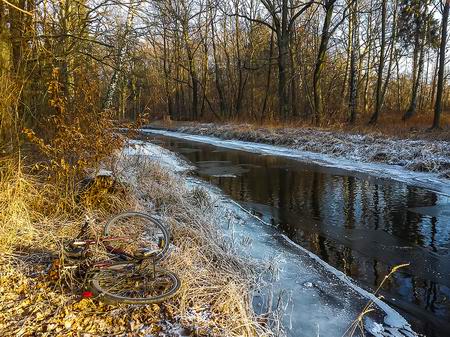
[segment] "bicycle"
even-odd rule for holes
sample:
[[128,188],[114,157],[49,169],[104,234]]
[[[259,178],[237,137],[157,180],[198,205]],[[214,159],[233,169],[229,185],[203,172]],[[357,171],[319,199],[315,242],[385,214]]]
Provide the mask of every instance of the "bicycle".
[[84,262],[89,260],[90,246],[102,246],[109,257],[107,260],[69,266],[65,268],[77,268],[84,276],[83,284],[87,285],[87,297],[94,296],[103,301],[110,303],[143,304],[159,303],[173,296],[180,288],[181,282],[176,274],[156,265],[160,261],[166,256],[169,248],[169,232],[165,226],[153,216],[138,212],[128,212],[119,214],[105,224],[102,237],[95,239],[91,239],[88,234],[91,222],[88,218],[76,239],[63,243],[63,254],[70,260],[80,260]]

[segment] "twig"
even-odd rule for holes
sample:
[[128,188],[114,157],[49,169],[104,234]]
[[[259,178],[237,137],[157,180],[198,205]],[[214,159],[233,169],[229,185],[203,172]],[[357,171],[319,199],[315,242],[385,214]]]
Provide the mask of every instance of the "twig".
[[27,15],[32,16],[33,16],[33,13],[32,13],[21,8],[13,4],[6,0],[1,0],[5,3],[11,7]]

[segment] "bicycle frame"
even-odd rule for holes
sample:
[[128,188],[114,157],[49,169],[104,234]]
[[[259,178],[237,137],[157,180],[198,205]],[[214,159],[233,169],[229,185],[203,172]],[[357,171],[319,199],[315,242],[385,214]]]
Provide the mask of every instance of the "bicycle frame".
[[[97,296],[103,301],[108,301],[132,304],[142,304],[157,303],[172,296],[179,288],[181,283],[177,275],[156,265],[166,251],[167,253],[169,236],[165,227],[157,222],[154,227],[161,232],[151,244],[134,247],[135,239],[133,235],[127,236],[110,236],[108,230],[115,219],[125,219],[130,216],[136,216],[140,219],[154,221],[151,217],[145,214],[134,212],[120,214],[108,222],[105,228],[103,236],[97,237],[89,236],[90,221],[88,217],[76,238],[70,241],[63,242],[64,257],[67,257],[69,263],[61,267],[66,270],[71,270],[75,272],[74,276],[80,280],[83,288],[87,289],[82,296],[87,297]],[[154,286],[147,282],[163,279],[163,288],[154,288],[157,294],[143,293],[137,296],[120,293],[109,292],[109,288],[104,288],[102,281],[107,280],[113,280],[113,284],[118,283],[126,287],[128,283],[122,283],[123,278],[130,278],[130,288],[133,294],[137,283],[145,289]],[[95,261],[95,257],[101,250],[107,260]],[[99,245],[100,251],[88,249],[89,247]],[[126,244],[113,244],[113,242],[122,242]]]
[[126,237],[102,237],[97,240],[92,239],[80,240],[76,239],[70,244],[77,246],[81,246],[95,244],[99,242],[121,241],[126,241],[130,239]]

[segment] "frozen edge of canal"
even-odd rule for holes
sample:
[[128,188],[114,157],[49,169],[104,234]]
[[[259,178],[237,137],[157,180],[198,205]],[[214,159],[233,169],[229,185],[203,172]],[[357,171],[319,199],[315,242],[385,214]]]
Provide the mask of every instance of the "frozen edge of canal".
[[[347,287],[367,301],[372,301],[378,309],[378,314],[382,311],[382,321],[368,317],[365,318],[365,329],[376,337],[397,336],[409,337],[418,336],[412,329],[406,319],[384,302],[371,293],[358,286],[355,281],[330,265],[311,252],[290,240],[289,238],[259,218],[251,214],[240,205],[223,194],[220,189],[196,178],[191,178],[185,182],[190,186],[200,185],[205,188],[213,196],[223,204],[222,212],[227,209],[233,213],[238,219],[246,218],[253,218],[253,228],[257,222],[263,231],[269,230],[261,227],[270,227],[273,237],[279,237],[295,249],[307,256],[319,266],[320,266],[330,274],[329,281],[336,278]],[[133,155],[146,156],[156,159],[160,165],[172,171],[180,173],[191,170],[192,166],[187,163],[176,154],[157,145],[148,142],[131,140],[129,146],[123,150],[125,155]],[[335,314],[340,319],[345,318],[347,322],[340,322],[341,326],[344,323],[347,325],[351,324],[352,320],[356,319],[359,313],[355,309],[350,312]],[[355,299],[355,303],[350,299],[339,298],[348,309],[350,302],[354,307],[357,300],[363,304],[360,299]],[[240,250],[243,255],[250,255],[248,247]],[[290,317],[285,317],[284,321],[285,325],[289,325]],[[241,236],[245,235],[244,229],[238,227]],[[328,335],[322,328],[319,335]],[[161,134],[171,136],[172,131],[167,134],[166,132]],[[305,263],[304,259],[299,258],[299,261]],[[327,326],[328,322],[323,322],[323,326]],[[351,294],[351,292],[345,292],[346,295]],[[224,229],[225,235],[227,236],[226,229]],[[252,237],[255,241],[256,234]],[[247,250],[247,254],[242,251]],[[224,217],[215,217],[219,219]],[[362,304],[360,310],[364,307]],[[312,268],[309,264],[308,268]]]

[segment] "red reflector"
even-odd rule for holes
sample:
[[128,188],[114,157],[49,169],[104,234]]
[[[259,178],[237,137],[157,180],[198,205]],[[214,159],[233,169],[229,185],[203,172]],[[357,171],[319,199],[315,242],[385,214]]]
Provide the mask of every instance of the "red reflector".
[[82,293],[82,297],[85,298],[89,298],[93,297],[93,293],[90,291],[85,291]]

